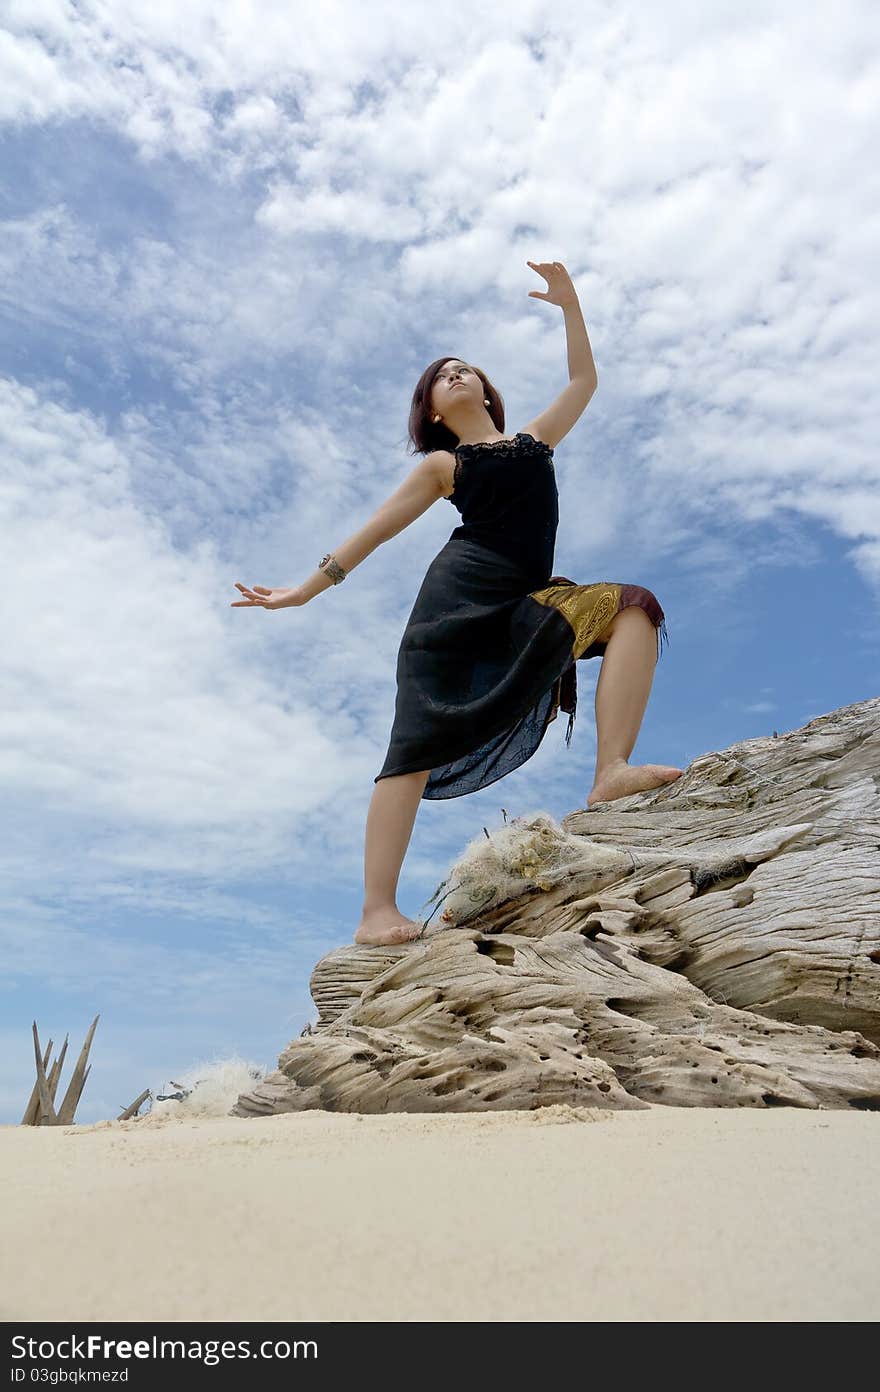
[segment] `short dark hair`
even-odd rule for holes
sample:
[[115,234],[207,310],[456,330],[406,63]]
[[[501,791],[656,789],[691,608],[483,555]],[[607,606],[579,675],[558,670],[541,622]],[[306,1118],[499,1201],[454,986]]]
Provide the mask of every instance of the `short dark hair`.
[[[449,361],[464,361],[450,356],[446,356],[435,360],[423,372],[413,393],[408,424],[408,434],[412,447],[406,452],[427,454],[433,450],[442,449],[453,450],[458,443],[458,437],[442,422],[435,423],[430,416],[430,396],[435,378],[442,366]],[[488,412],[496,428],[503,433],[505,428],[505,412],[503,399],[485,375],[478,367],[468,364],[479,377],[484,387],[484,395],[489,400]]]

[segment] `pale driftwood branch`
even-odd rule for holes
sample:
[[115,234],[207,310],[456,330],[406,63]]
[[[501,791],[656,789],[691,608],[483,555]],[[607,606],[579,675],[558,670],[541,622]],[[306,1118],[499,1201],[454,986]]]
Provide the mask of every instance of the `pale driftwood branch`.
[[[20,1124],[25,1125],[36,1124],[39,1114],[39,1069],[33,1089]],[[53,1042],[50,1038],[42,1060],[44,1073],[53,1046]]]
[[880,1109],[880,697],[831,712],[790,733],[745,741],[695,760],[681,778],[660,788],[574,812],[560,824],[541,813],[477,834],[441,885],[443,912],[420,940],[388,947],[341,946],[318,961],[309,982],[319,1017],[315,1029],[294,1039],[280,1055],[278,1069],[238,1098],[231,1114],[252,1117],[309,1109],[372,1113],[531,1109],[559,1103],[626,1110],[661,1105]]
[[51,1039],[43,1057],[41,1053],[36,1022],[32,1022],[37,1080],[24,1114],[21,1124],[46,1125],[62,1125],[72,1123],[76,1109],[90,1071],[85,1065],[99,1016],[96,1016],[90,1028],[60,1108],[56,1114],[54,1103],[58,1082],[69,1042],[66,1035],[62,1049],[47,1078],[45,1068],[52,1046]]
[[97,1023],[100,1017],[96,1015],[90,1027],[76,1064],[58,1115],[58,1124],[69,1124],[73,1122],[75,1111],[85,1085],[90,1070],[86,1068],[86,1064]]
[[53,1062],[51,1070],[48,1076],[48,1083],[50,1099],[54,1105],[57,1088],[60,1076],[67,1050],[69,1037],[66,1035],[62,1048],[57,1059]]
[[[53,1063],[47,1078],[48,1097],[54,1106],[57,1086],[67,1049],[68,1037],[66,1036],[59,1056]],[[40,1085],[38,1079],[34,1086],[22,1124],[40,1124],[41,1109],[40,1102]],[[43,1072],[54,1043],[50,1038],[43,1060]]]
[[150,1096],[150,1089],[147,1088],[127,1107],[122,1111],[117,1119],[121,1121],[130,1119],[136,1115],[144,1101]]
[[38,1116],[36,1124],[55,1124],[57,1120],[41,1056],[36,1023],[34,1020],[33,1030],[39,1104]]

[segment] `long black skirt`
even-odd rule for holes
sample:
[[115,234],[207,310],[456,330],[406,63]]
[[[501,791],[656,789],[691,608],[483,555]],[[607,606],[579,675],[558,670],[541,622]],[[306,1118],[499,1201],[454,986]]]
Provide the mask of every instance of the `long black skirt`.
[[634,604],[643,609],[659,631],[658,660],[666,634],[664,614],[653,592],[640,586],[608,582],[580,585],[559,575],[539,586],[515,561],[473,540],[452,537],[429,565],[405,628],[398,653],[395,713],[385,763],[374,781],[421,770],[431,770],[421,797],[428,799],[454,798],[480,790],[521,766],[537,749],[560,708],[569,715],[566,744],[570,742],[576,710],[576,661],[602,655],[607,645],[597,640],[619,610]]

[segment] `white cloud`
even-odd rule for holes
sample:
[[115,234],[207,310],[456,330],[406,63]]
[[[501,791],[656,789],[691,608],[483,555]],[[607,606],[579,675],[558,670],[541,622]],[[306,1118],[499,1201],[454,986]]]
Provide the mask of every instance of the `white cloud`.
[[[0,381],[0,419],[4,456],[13,467],[4,487],[6,585],[3,600],[3,626],[12,660],[6,671],[3,771],[6,788],[41,794],[48,810],[124,818],[127,827],[164,827],[169,843],[182,828],[221,833],[228,845],[214,844],[226,863],[237,855],[258,862],[269,850],[271,824],[278,815],[306,815],[349,779],[353,768],[367,773],[376,757],[361,744],[353,722],[341,714],[338,729],[302,678],[280,692],[255,660],[297,611],[253,614],[229,609],[233,580],[210,540],[200,540],[184,551],[174,548],[162,519],[135,504],[125,446],[110,438],[88,413],[67,411],[12,383]],[[241,822],[261,826],[259,847],[240,845]],[[286,640],[299,648],[296,625],[288,622]],[[344,763],[334,751],[344,742],[347,750]]]

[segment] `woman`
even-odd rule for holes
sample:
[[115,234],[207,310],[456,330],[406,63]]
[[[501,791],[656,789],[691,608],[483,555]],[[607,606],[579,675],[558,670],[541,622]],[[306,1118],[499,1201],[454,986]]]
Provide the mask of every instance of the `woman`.
[[581,416],[598,382],[578,297],[562,263],[527,263],[546,280],[548,291],[529,294],[564,309],[570,382],[557,399],[514,437],[505,435],[502,399],[480,369],[455,358],[437,359],[423,374],[414,393],[409,421],[411,441],[425,457],[361,530],[326,556],[305,583],[290,590],[235,584],[245,597],[231,606],[274,608],[302,605],[343,578],[381,543],[390,539],[443,497],[461,512],[462,522],[428,567],[398,651],[396,708],[386,759],[376,779],[366,825],[364,905],[355,943],[398,944],[419,937],[424,925],[402,916],[396,905],[397,883],[421,798],[459,797],[495,782],[531,757],[560,708],[570,714],[566,743],[570,739],[576,704],[576,660],[605,655],[596,691],[597,761],[588,807],[675,780],[684,770],[672,766],[627,764],[642,721],[665,628],[664,613],[651,590],[609,581],[581,586],[563,576],[550,576],[559,513],[552,452]]

